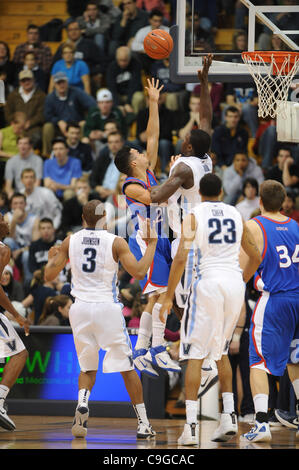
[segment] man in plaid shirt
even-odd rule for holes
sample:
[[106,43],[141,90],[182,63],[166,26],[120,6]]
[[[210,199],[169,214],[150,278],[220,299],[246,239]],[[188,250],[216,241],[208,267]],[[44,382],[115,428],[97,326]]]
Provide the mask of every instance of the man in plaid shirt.
[[19,64],[23,64],[25,54],[29,51],[33,51],[35,55],[36,60],[40,68],[42,68],[45,73],[49,73],[51,68],[52,60],[52,53],[50,48],[46,45],[40,41],[39,33],[39,29],[37,25],[30,24],[27,28],[27,42],[21,44],[16,47],[13,58],[13,62]]

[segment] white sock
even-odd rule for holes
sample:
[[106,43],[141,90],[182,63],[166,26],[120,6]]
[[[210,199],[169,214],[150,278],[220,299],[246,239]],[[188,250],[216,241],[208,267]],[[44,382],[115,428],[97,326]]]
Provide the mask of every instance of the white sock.
[[292,381],[292,385],[294,389],[294,390],[297,400],[299,400],[299,379],[296,379],[293,383]]
[[139,404],[133,405],[137,418],[137,419],[139,423],[142,422],[146,424],[147,425],[149,425],[149,422],[147,416],[146,409],[144,403]]
[[234,397],[233,393],[229,392],[224,392],[223,394],[222,392],[223,408],[223,413],[227,413],[230,414],[234,412]]
[[[152,339],[152,347],[155,347],[161,345],[165,342],[164,337],[165,327],[165,323],[162,323],[159,318],[159,315],[162,304],[158,303],[156,303],[153,308],[152,315],[152,330],[153,334]],[[167,312],[165,312],[165,320],[167,316]]]
[[150,341],[152,333],[152,315],[148,312],[144,311],[141,316],[140,321],[138,336],[136,344],[135,349],[148,349],[150,344]]
[[78,393],[78,406],[80,405],[84,405],[88,406],[88,402],[90,394],[90,391],[87,389],[80,389]]
[[266,394],[256,394],[253,398],[254,406],[256,415],[258,412],[267,413],[268,411],[268,395]]
[[4,385],[0,385],[0,407],[2,407],[5,400],[8,394],[10,389],[6,386]]
[[185,401],[186,411],[186,420],[188,424],[197,423],[197,419],[198,403],[199,402],[191,400],[187,400]]

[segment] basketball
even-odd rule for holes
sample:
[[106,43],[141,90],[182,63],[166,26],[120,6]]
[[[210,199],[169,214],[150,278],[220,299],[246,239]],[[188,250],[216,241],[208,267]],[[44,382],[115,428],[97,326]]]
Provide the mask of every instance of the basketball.
[[170,34],[166,31],[160,29],[156,29],[149,32],[144,40],[144,50],[148,56],[154,59],[163,59],[168,57],[171,52],[173,48],[173,40]]

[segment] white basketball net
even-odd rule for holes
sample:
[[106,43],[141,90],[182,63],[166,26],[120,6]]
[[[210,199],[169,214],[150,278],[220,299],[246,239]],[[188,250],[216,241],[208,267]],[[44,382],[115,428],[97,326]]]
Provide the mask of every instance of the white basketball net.
[[275,118],[278,112],[282,114],[282,116],[286,116],[286,108],[285,104],[288,98],[288,91],[293,78],[299,65],[299,54],[295,59],[294,65],[290,62],[290,57],[287,53],[281,65],[278,65],[275,58],[275,54],[271,55],[270,60],[265,61],[263,57],[257,52],[253,57],[246,54],[242,55],[244,63],[246,64],[256,84],[258,95],[258,116],[263,118],[270,117]]

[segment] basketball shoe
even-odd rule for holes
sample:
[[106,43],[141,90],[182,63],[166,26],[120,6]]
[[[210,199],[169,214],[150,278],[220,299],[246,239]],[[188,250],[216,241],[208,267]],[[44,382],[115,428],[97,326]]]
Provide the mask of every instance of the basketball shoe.
[[269,423],[264,422],[262,423],[256,421],[254,427],[250,429],[251,430],[247,433],[243,434],[240,439],[251,442],[267,442],[271,440],[272,438]]
[[138,423],[137,432],[137,439],[145,439],[149,438],[154,437],[156,436],[156,432],[155,432],[150,424],[145,424],[145,423],[141,421]]
[[174,361],[171,358],[164,345],[160,345],[160,346],[153,347],[149,349],[147,353],[144,357],[144,359],[150,363],[159,367],[166,370],[176,372],[180,372],[181,370],[180,366]]
[[5,405],[3,403],[3,405],[0,409],[0,427],[1,427],[9,431],[11,431],[15,430],[16,427],[13,421],[9,417],[7,413],[7,409]]
[[287,427],[297,429],[299,424],[298,416],[292,414],[287,411],[282,410],[278,409],[275,409],[275,415],[281,424],[282,424]]
[[215,431],[211,440],[215,442],[224,442],[229,441],[232,437],[236,435],[238,431],[238,427],[236,414],[234,412],[230,414],[228,413],[223,413],[221,414],[220,423],[218,427]]
[[152,378],[158,378],[159,374],[154,370],[151,364],[151,363],[146,360],[145,359],[145,355],[147,354],[147,350],[145,349],[135,349],[133,352],[133,361],[136,368],[140,371]]
[[193,423],[191,424],[185,423],[183,432],[181,435],[178,439],[178,444],[184,446],[199,445],[199,424],[197,423]]
[[86,437],[87,433],[87,425],[89,414],[89,410],[86,404],[79,404],[76,409],[75,415],[72,427],[72,433],[74,437],[79,437],[83,438]]
[[215,383],[217,383],[218,379],[218,370],[210,364],[208,367],[202,367],[201,372],[201,384],[198,391],[198,398],[200,398],[206,394]]

